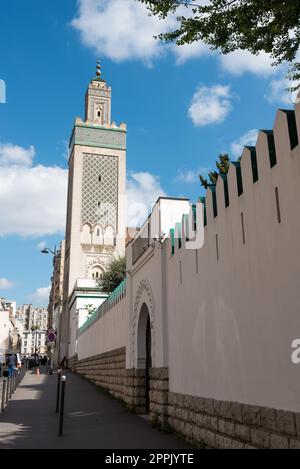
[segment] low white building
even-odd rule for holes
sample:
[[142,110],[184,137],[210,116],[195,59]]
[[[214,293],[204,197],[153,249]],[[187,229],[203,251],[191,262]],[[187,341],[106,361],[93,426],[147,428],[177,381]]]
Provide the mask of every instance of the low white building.
[[77,350],[77,332],[82,325],[83,325],[92,313],[97,310],[100,305],[105,301],[108,295],[100,291],[97,281],[93,279],[78,279],[70,296],[68,304],[70,315],[70,335],[69,350],[74,354]]
[[6,306],[6,301],[4,298],[0,298],[0,356],[4,356],[9,350],[11,346],[12,323],[11,322],[9,317],[10,313],[9,309]]

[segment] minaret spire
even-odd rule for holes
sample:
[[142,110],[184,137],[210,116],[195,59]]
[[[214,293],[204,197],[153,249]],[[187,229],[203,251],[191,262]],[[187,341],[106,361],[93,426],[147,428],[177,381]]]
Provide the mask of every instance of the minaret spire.
[[96,74],[99,79],[101,76],[101,69],[100,60],[97,61]]

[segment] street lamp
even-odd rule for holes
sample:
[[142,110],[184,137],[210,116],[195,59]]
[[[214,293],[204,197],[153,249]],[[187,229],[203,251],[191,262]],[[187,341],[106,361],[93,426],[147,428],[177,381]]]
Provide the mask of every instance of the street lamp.
[[41,253],[45,254],[49,254],[50,253],[54,255],[55,257],[56,253],[56,246],[54,250],[54,251],[49,248],[45,248],[41,250]]
[[[52,330],[55,307],[55,266],[56,254],[57,254],[56,250],[56,246],[55,245],[54,250],[51,249],[46,247],[40,251],[42,252],[40,253],[47,254],[51,254],[54,256],[53,269],[53,275],[52,296],[52,317],[51,326],[48,322],[48,331],[49,333],[49,328],[50,326]],[[50,362],[50,374],[54,373],[53,372],[53,346],[51,346],[50,353],[51,353]]]
[[31,331],[34,336],[34,365],[36,366],[38,365],[37,342],[37,338],[38,330],[39,326],[37,322],[36,324],[32,324],[31,329]]

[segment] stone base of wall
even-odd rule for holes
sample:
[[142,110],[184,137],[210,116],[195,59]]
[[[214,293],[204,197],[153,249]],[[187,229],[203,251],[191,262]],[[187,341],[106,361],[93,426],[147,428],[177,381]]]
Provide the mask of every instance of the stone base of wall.
[[[168,368],[151,368],[150,373],[150,418],[163,425],[168,425],[188,441],[199,446],[204,443],[209,447],[239,449],[246,448],[255,448],[300,449],[300,414],[286,411],[272,409],[238,403],[211,399],[169,392]],[[146,402],[145,395],[145,369],[125,369],[125,347],[79,361],[76,356],[68,359],[68,367],[107,391],[115,397],[124,401],[130,409],[137,413],[144,414]]]
[[165,424],[167,422],[168,404],[168,391],[169,387],[168,368],[152,368],[150,371],[150,418],[154,420],[158,420],[161,424]]
[[[124,401],[130,410],[140,414],[146,414],[145,377],[145,370],[141,369],[125,369],[126,353],[126,349],[124,347],[103,354],[80,360],[75,356],[68,359],[68,368],[81,375],[110,393],[115,397]],[[152,368],[150,371],[150,415],[157,416],[162,423],[167,412],[168,386],[168,368]]]
[[68,366],[73,371],[81,375],[117,398],[123,400],[127,405],[129,409],[139,413],[145,413],[145,370],[133,369],[125,369],[126,353],[126,349],[124,347],[103,354],[87,358],[79,361],[76,356],[68,359]]
[[204,442],[208,447],[237,449],[248,448],[275,448],[279,449],[300,448],[300,414],[296,413],[231,402],[197,397],[169,392],[168,397],[168,422],[173,429],[184,436],[189,441],[195,443]]

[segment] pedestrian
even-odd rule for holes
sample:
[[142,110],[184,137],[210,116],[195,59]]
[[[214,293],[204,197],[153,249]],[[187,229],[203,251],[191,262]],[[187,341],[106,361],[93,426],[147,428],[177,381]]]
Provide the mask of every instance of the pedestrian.
[[8,372],[8,376],[11,377],[13,376],[15,368],[17,364],[17,359],[15,354],[10,354],[7,359]]
[[64,357],[61,361],[59,365],[60,370],[61,369],[65,369],[64,368],[66,362],[66,358],[64,355]]
[[2,377],[3,373],[3,364],[5,364],[4,357],[1,353],[0,355],[0,377]]

